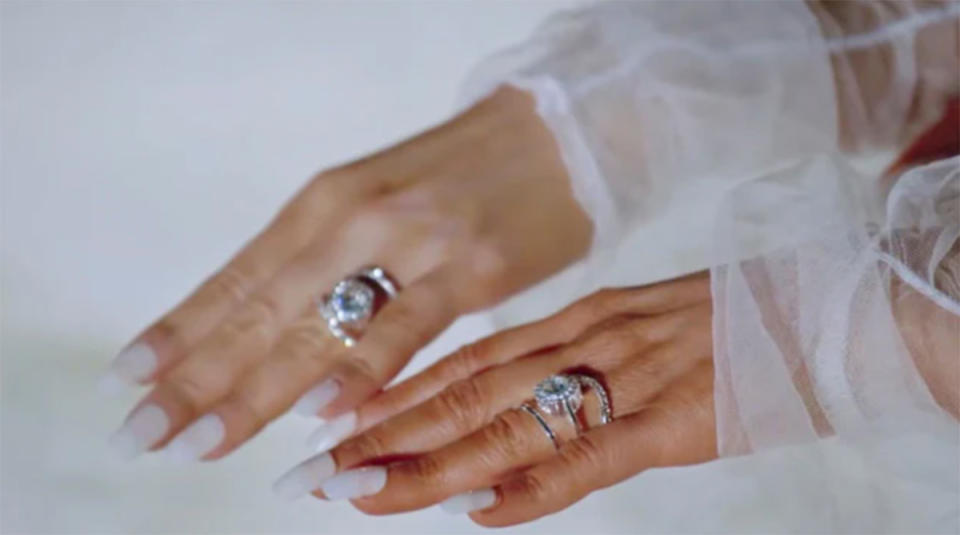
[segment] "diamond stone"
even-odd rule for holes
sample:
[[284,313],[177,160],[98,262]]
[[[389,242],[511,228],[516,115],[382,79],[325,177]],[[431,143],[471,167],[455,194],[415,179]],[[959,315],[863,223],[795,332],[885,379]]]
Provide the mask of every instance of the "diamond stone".
[[360,321],[367,318],[372,314],[375,298],[375,292],[367,283],[355,278],[350,278],[337,283],[329,299],[328,304],[337,320],[344,323],[350,323]]
[[540,408],[550,414],[560,414],[565,410],[564,403],[569,403],[571,410],[575,411],[579,409],[582,403],[582,393],[580,385],[574,378],[566,375],[554,375],[542,381],[535,387],[534,394],[537,403]]

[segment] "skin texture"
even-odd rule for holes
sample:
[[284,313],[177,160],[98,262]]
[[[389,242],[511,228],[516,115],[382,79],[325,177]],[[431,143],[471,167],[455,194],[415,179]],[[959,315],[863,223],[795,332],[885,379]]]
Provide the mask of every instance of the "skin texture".
[[[610,486],[647,468],[703,462],[717,457],[713,401],[710,278],[703,273],[651,286],[600,291],[541,321],[508,330],[465,347],[359,407],[358,419],[367,430],[330,451],[339,470],[370,465],[387,465],[387,485],[376,494],[352,500],[356,507],[369,514],[387,514],[427,507],[457,494],[494,486],[497,498],[494,506],[471,513],[471,519],[484,526],[503,526],[529,521],[567,507],[597,489]],[[563,444],[557,451],[531,416],[514,408],[531,397],[534,385],[549,375],[571,370],[591,375],[605,385],[613,405],[614,422],[602,426],[597,422],[597,398],[586,390],[584,414],[588,416],[589,429],[578,437],[572,425],[561,417],[547,417]]]
[[[340,395],[320,413],[327,418],[347,411],[377,392],[425,345],[461,314],[489,306],[563,268],[586,253],[593,227],[573,198],[554,141],[535,113],[532,100],[526,93],[504,88],[449,122],[374,155],[316,176],[296,195],[274,220],[224,267],[134,340],[156,353],[158,368],[141,382],[155,387],[137,406],[159,406],[170,420],[166,434],[150,446],[160,448],[189,424],[206,414],[215,414],[224,422],[225,439],[204,458],[220,458],[254,435],[269,421],[288,410],[301,394],[323,380],[333,378],[341,384]],[[381,265],[403,287],[400,296],[380,309],[357,346],[348,350],[329,335],[314,302],[344,276],[365,265]]]

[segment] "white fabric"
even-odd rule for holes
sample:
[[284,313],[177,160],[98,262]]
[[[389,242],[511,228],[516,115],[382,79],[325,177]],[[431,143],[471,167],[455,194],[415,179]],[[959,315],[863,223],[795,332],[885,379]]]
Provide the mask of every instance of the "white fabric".
[[[556,136],[576,197],[595,223],[593,261],[614,250],[626,231],[684,201],[675,194],[705,183],[725,183],[726,195],[716,223],[712,266],[717,422],[720,455],[737,455],[791,446],[811,477],[787,475],[776,486],[809,510],[832,507],[809,525],[819,530],[940,532],[960,529],[957,420],[942,408],[917,363],[960,356],[960,343],[918,345],[902,336],[911,319],[901,305],[915,296],[941,312],[921,328],[948,337],[960,314],[960,159],[945,160],[907,173],[883,196],[880,177],[855,171],[845,151],[897,147],[938,115],[947,96],[960,92],[957,32],[960,4],[931,2],[709,2],[616,2],[556,16],[541,27],[529,41],[482,64],[467,85],[467,100],[477,99],[504,82],[529,90],[537,98],[538,112]],[[835,480],[835,464],[847,454],[858,458],[857,488],[876,499],[844,510],[844,490],[823,496],[823,485]],[[769,471],[745,461],[736,474],[770,478]],[[916,354],[932,347],[933,356]],[[706,516],[722,524],[722,515]]]

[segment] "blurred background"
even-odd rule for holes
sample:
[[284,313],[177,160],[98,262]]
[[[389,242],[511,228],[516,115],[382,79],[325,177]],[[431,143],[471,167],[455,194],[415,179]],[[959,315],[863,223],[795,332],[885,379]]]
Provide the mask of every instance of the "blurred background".
[[[128,464],[112,458],[105,440],[140,393],[112,400],[98,396],[94,384],[107,361],[136,333],[227,259],[313,172],[390,144],[450,116],[463,78],[481,58],[524,38],[549,13],[578,4],[572,1],[251,2],[71,1],[3,1],[0,5],[0,96],[2,100],[2,237],[2,411],[0,423],[0,531],[6,533],[469,533],[485,531],[462,517],[449,517],[436,508],[389,518],[366,517],[345,504],[306,500],[290,505],[273,498],[269,486],[280,473],[309,454],[303,440],[317,423],[294,416],[285,417],[235,454],[219,463],[183,465],[150,455]],[[657,489],[666,484],[705,489],[697,478],[680,470],[651,472],[592,496],[566,512],[510,530],[521,533],[626,533],[683,529],[684,517],[657,509]],[[656,223],[671,231],[651,232],[626,271],[611,270],[604,283],[641,283],[682,265],[696,265],[703,242],[678,244],[670,232],[682,232],[689,223],[665,218]],[[405,375],[492,328],[486,316],[464,318],[418,357]],[[507,306],[511,320],[528,319],[555,309],[542,287]],[[671,244],[672,256],[646,255],[661,238]]]

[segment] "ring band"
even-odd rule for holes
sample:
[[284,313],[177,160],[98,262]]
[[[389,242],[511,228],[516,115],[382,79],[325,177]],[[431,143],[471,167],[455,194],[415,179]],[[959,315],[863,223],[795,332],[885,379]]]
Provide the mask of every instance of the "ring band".
[[579,374],[555,374],[538,383],[534,390],[534,397],[540,409],[548,414],[557,415],[565,413],[571,421],[578,435],[586,429],[577,414],[583,404],[583,392],[585,388],[595,392],[600,404],[600,426],[612,422],[612,412],[608,394],[602,384],[590,376]]
[[533,417],[550,440],[556,450],[561,449],[556,435],[546,421],[534,407],[527,403],[523,403],[519,408]]
[[382,267],[371,266],[362,269],[338,282],[330,294],[321,299],[318,305],[319,312],[326,321],[329,332],[347,347],[353,347],[366,325],[376,312],[378,302],[382,304],[383,300],[393,299],[398,294],[398,287]]
[[575,376],[580,383],[594,392],[600,403],[599,412],[600,410],[600,421],[601,425],[608,424],[613,420],[611,406],[608,395],[605,388],[601,384],[601,383],[592,377],[585,375],[579,374]]

